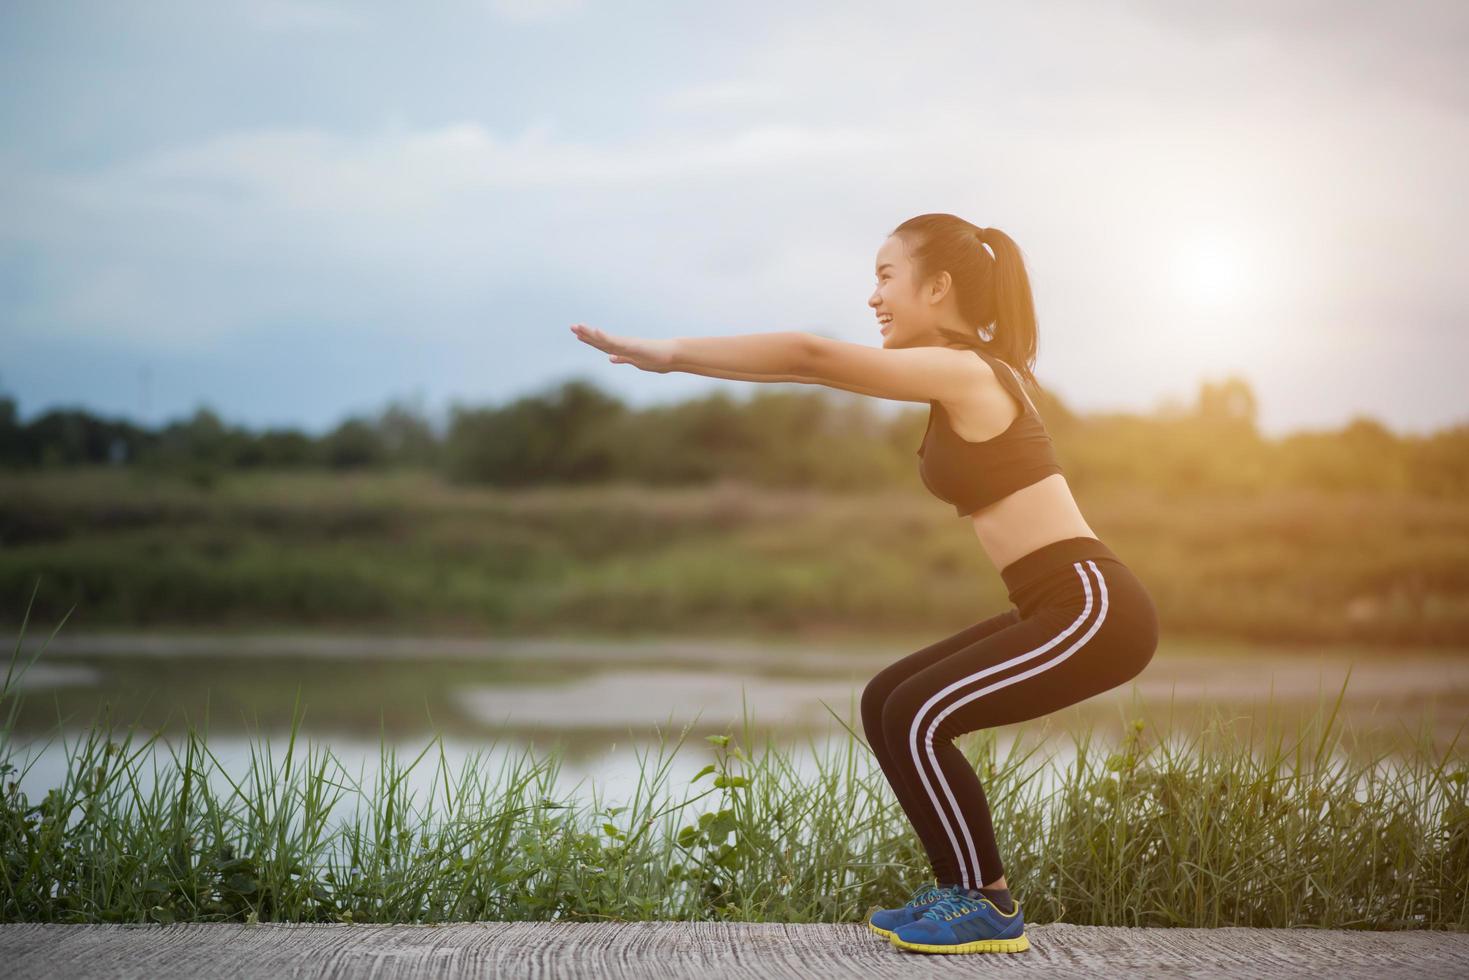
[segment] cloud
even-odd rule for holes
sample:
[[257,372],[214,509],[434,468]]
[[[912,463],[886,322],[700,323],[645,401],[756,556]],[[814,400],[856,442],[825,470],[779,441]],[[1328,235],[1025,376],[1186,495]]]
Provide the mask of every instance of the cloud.
[[[656,307],[670,317],[784,316],[814,326],[832,322],[830,296],[847,296],[845,308],[860,316],[867,266],[884,230],[920,210],[956,211],[1015,232],[1032,258],[1050,310],[1070,321],[1140,268],[1167,270],[1170,255],[1202,228],[1225,223],[1253,247],[1252,264],[1269,272],[1252,297],[1302,326],[1352,295],[1361,310],[1393,307],[1405,292],[1439,289],[1456,274],[1455,250],[1427,244],[1447,205],[1433,196],[1465,154],[1401,159],[1399,148],[1356,146],[1350,167],[1330,159],[1345,130],[1330,118],[1304,122],[1256,113],[1237,131],[1223,107],[1158,139],[1148,121],[1112,112],[1112,125],[1060,132],[977,117],[963,126],[942,108],[918,107],[879,126],[769,121],[705,132],[656,127],[646,136],[599,142],[566,136],[552,119],[507,135],[470,120],[429,128],[392,127],[359,136],[313,128],[236,131],[145,155],[88,174],[10,173],[10,238],[41,249],[51,288],[21,322],[34,328],[116,333],[187,344],[285,319],[387,324],[400,317],[424,331],[452,330],[499,291],[558,282]],[[1383,218],[1418,212],[1417,254],[1410,265],[1363,245],[1374,211]],[[1157,319],[1169,288],[1144,279],[1117,308]],[[1405,134],[1434,126],[1433,116],[1400,115]],[[1342,293],[1344,269],[1358,281]]]
[[704,111],[733,108],[754,107],[767,107],[779,104],[785,94],[778,84],[768,80],[741,79],[737,78],[676,88],[660,97],[660,104],[666,109],[677,111]]
[[687,268],[696,275],[724,275],[726,260],[706,266],[687,242],[710,248],[721,224],[746,232],[746,248],[757,250],[769,234],[741,217],[738,189],[814,183],[872,147],[872,136],[843,129],[775,124],[704,136],[671,135],[610,145],[564,140],[545,122],[506,138],[477,123],[464,122],[430,129],[393,129],[358,138],[314,129],[235,132],[121,163],[92,174],[10,173],[7,208],[16,218],[4,236],[42,249],[54,291],[18,320],[32,329],[95,333],[189,346],[263,322],[320,318],[369,324],[411,321],[422,331],[446,330],[504,290],[569,279],[580,288],[612,287],[632,295],[650,288],[700,304],[719,294],[692,278],[662,286],[649,281],[649,270]]
[[[1270,4],[1254,22],[1214,6],[1187,17],[1160,3],[917,4],[905,19],[934,29],[894,31],[890,5],[855,0],[841,12],[787,4],[755,9],[727,31],[693,13],[639,34],[607,10],[568,4],[503,6],[503,18],[577,18],[560,31],[491,31],[501,52],[487,56],[482,34],[493,9],[477,0],[464,9],[411,15],[443,48],[399,44],[381,7],[364,23],[355,7],[277,3],[258,7],[258,29],[307,37],[254,39],[280,61],[251,60],[239,99],[205,88],[186,122],[172,104],[129,96],[91,118],[30,96],[36,139],[17,129],[0,151],[0,273],[0,331],[134,342],[141,349],[236,350],[310,330],[371,345],[393,335],[471,351],[522,343],[519,368],[544,377],[563,353],[536,333],[566,316],[653,334],[807,328],[868,343],[871,258],[886,230],[919,211],[950,211],[1013,233],[1028,253],[1044,328],[1045,371],[1068,391],[1115,399],[1121,383],[1187,392],[1197,370],[1257,359],[1265,336],[1283,387],[1292,371],[1313,372],[1321,351],[1371,343],[1388,321],[1409,357],[1464,316],[1459,280],[1469,200],[1454,192],[1469,158],[1469,125],[1461,108],[1430,91],[1459,35],[1454,18],[1433,22],[1411,9],[1402,28],[1352,3],[1319,24]],[[1182,331],[1195,311],[1165,277],[1181,251],[1221,239],[1250,250],[1231,315],[1249,320],[1247,334],[1224,315]],[[131,75],[66,70],[90,90],[156,80],[159,92],[183,91],[199,64],[146,61]],[[1114,363],[1160,333],[1188,338],[1166,362]],[[19,93],[64,91],[34,79]],[[171,37],[170,51],[209,50]]]
[[1330,69],[1329,82],[1335,86],[1354,80],[1462,109],[1469,107],[1469,73],[1462,69],[1469,46],[1469,5],[1459,0],[1418,0],[1402,4],[1379,3],[1374,0],[1254,0],[1225,4],[1180,4],[1173,0],[1129,0],[1133,8],[1173,32],[1213,46],[1227,47],[1248,38],[1268,44],[1275,55]]
[[114,192],[123,199],[145,199],[164,208],[192,209],[227,203],[312,213],[327,211],[400,213],[451,203],[457,196],[490,190],[593,187],[779,174],[793,168],[822,168],[878,147],[878,134],[839,127],[769,124],[711,136],[664,136],[618,144],[593,144],[558,138],[552,124],[536,124],[511,139],[500,138],[478,122],[464,122],[426,130],[395,130],[357,139],[314,129],[240,132],[222,135],[191,146],[149,155],[103,175],[101,193]]

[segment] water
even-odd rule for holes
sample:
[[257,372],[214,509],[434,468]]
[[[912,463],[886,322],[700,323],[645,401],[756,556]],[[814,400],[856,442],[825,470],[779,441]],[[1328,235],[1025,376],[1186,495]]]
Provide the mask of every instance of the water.
[[[627,806],[656,766],[660,730],[667,732],[668,774],[656,794],[673,803],[710,786],[708,777],[692,788],[689,779],[716,757],[706,734],[741,733],[747,717],[754,728],[745,749],[758,751],[766,738],[785,751],[800,777],[816,777],[819,758],[837,759],[850,738],[837,719],[861,732],[857,707],[865,680],[894,657],[673,642],[594,645],[544,642],[517,647],[407,640],[360,641],[362,656],[353,655],[352,638],[249,638],[234,646],[225,638],[73,637],[30,666],[16,685],[26,696],[13,737],[20,789],[34,801],[65,778],[68,755],[102,711],[109,712],[119,732],[136,723],[135,744],[160,727],[159,764],[167,767],[188,723],[199,727],[218,762],[208,777],[220,795],[249,770],[253,754],[270,745],[260,764],[281,767],[294,710],[299,712],[298,762],[327,749],[369,795],[378,777],[383,745],[405,766],[439,734],[450,779],[477,757],[483,779],[525,759],[543,760],[558,751],[560,768],[539,794],[567,802]],[[1161,726],[1187,730],[1202,706],[1231,707],[1246,718],[1258,709],[1247,696],[1269,692],[1281,707],[1301,713],[1339,681],[1340,663],[1306,655],[1251,661],[1244,655],[1211,658],[1161,654],[1139,680],[1040,720],[995,731],[1000,760],[1023,732],[1046,743],[1027,766],[1041,770],[1033,789],[1045,794],[1077,754],[1069,739],[1056,736],[1073,728],[1091,727],[1097,748],[1113,744],[1142,708],[1174,718]],[[1446,699],[1445,732],[1454,728],[1469,687],[1469,671],[1453,659],[1420,664],[1398,656],[1387,663],[1351,664],[1360,679],[1349,688],[1342,712],[1370,728],[1383,698],[1389,698],[1394,729]],[[443,792],[437,745],[405,776],[408,789],[418,801]],[[333,815],[349,814],[357,799],[345,793]],[[719,802],[717,793],[684,811],[693,814]],[[865,746],[857,745],[859,768],[870,765]],[[154,776],[146,766],[140,775],[146,793]],[[680,731],[687,731],[683,746],[672,751]]]
[[[341,765],[340,770],[328,760],[327,774],[340,776],[347,787],[329,811],[329,821],[346,821],[374,795],[381,777],[383,749],[396,761],[391,770],[404,773],[403,787],[421,813],[431,798],[442,811],[445,778],[457,788],[459,776],[473,764],[481,782],[504,786],[519,763],[523,779],[533,759],[548,764],[551,746],[513,737],[486,742],[446,738],[439,744],[405,742],[385,745],[344,735],[319,741],[298,741],[292,753],[293,772],[299,773],[314,762],[319,766],[324,750]],[[607,745],[600,753],[561,756],[559,766],[547,766],[546,781],[523,795],[526,802],[545,797],[582,808],[630,806],[637,797],[646,803],[650,794],[668,805],[689,800],[680,810],[680,826],[721,805],[722,793],[713,792],[711,775],[692,783],[693,777],[716,758],[716,748],[702,738],[687,740],[675,750],[676,735],[664,746],[661,758],[656,741],[626,741]],[[257,772],[284,772],[289,734],[276,732],[253,741],[240,735],[211,738],[207,744],[216,764],[203,763],[207,780],[218,799],[228,799],[232,782],[243,787],[254,760]],[[75,731],[47,745],[38,741],[17,742],[13,761],[24,771],[18,786],[33,803],[67,779],[68,755],[76,753],[87,734]],[[768,748],[785,753],[798,780],[815,782],[824,764],[828,771],[840,768],[851,737],[838,728],[818,735],[781,736],[743,748],[756,758]],[[145,797],[158,784],[159,776],[176,779],[174,757],[183,758],[183,738],[162,736],[155,742],[151,764],[138,767],[137,792]],[[1076,749],[1061,742],[1032,757],[1035,771],[1028,792],[1054,792],[1065,769],[1075,763]],[[1002,760],[1020,736],[1016,733],[996,733],[996,752]],[[877,771],[873,760],[858,758],[857,772]],[[730,761],[731,772],[748,772],[740,762]],[[130,750],[137,752],[145,738],[136,738]],[[408,766],[427,747],[422,759],[409,770]],[[867,750],[859,744],[854,751],[865,757]]]

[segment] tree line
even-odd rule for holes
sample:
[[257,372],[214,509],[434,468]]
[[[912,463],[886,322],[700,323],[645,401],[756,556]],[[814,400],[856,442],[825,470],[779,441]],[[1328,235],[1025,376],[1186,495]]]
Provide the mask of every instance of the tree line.
[[[294,428],[251,429],[227,423],[208,407],[154,429],[76,409],[53,409],[22,423],[14,398],[0,396],[0,467],[38,469],[93,465],[136,466],[206,482],[225,471],[257,469],[375,470],[409,468],[437,470],[453,482],[515,487],[617,480],[657,485],[694,484],[730,477],[762,485],[866,490],[910,485],[927,412],[922,406],[906,406],[895,414],[878,412],[870,398],[802,385],[753,385],[744,399],[722,389],[680,402],[635,409],[588,381],[576,379],[497,405],[451,405],[446,424],[436,425],[422,412],[395,400],[375,414],[349,417],[319,437]],[[1202,383],[1193,404],[1167,404],[1150,413],[1075,413],[1048,389],[1036,399],[1072,484],[1154,485],[1181,490],[1259,491],[1284,487],[1390,490],[1438,496],[1469,494],[1469,423],[1454,424],[1424,436],[1395,433],[1375,420],[1361,415],[1335,430],[1303,431],[1268,439],[1256,428],[1256,398],[1244,379]]]

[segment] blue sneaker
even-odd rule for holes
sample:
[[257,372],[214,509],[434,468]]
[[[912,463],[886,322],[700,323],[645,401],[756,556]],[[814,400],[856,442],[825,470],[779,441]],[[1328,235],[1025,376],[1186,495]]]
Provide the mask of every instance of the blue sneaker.
[[929,953],[1021,952],[1030,948],[1019,903],[1015,900],[1013,910],[1007,916],[994,903],[977,892],[956,887],[910,922],[896,927],[889,940],[900,949]]
[[903,907],[891,909],[880,909],[873,913],[868,921],[869,929],[891,940],[895,928],[913,921],[918,915],[941,899],[949,895],[955,886],[941,887],[935,883],[921,886]]

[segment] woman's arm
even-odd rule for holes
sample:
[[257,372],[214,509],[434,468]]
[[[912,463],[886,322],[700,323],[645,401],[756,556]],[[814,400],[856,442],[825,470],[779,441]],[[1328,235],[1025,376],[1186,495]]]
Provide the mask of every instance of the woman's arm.
[[[725,379],[768,383],[781,382],[819,385],[881,398],[926,401],[931,394],[925,388],[934,374],[944,379],[956,361],[968,367],[966,359],[934,356],[926,352],[914,355],[896,354],[852,344],[843,344],[804,332],[778,332],[704,338],[674,338],[671,370]],[[890,376],[900,363],[911,360],[925,377],[917,399],[911,393],[912,386],[893,382]],[[873,370],[870,377],[862,377],[857,365],[849,365],[841,356],[823,357],[835,342],[841,353],[867,359],[865,363],[883,364],[888,371]],[[817,376],[819,367],[829,367],[828,376]],[[774,369],[784,363],[785,370]]]
[[[689,360],[680,363],[679,345],[687,343],[688,338],[676,338],[675,343],[675,371],[725,379],[763,383],[794,383],[825,386],[877,397],[890,397],[882,391],[846,380],[824,379],[792,371],[784,373],[732,369],[708,366]],[[755,340],[753,360],[757,360],[761,354],[758,344],[767,343],[776,350],[771,360],[781,359],[781,341],[774,338],[792,337],[788,342],[795,348],[794,360],[797,367],[808,364],[816,337],[805,333],[774,333],[747,335],[735,337],[692,338],[696,341],[711,340],[719,342],[734,340]]]
[[671,370],[702,375],[710,370],[750,375],[777,376],[775,380],[799,374],[801,367],[807,360],[813,335],[794,331],[782,331],[713,337],[679,337],[672,340]]
[[685,369],[686,373],[694,373],[704,376],[733,380],[766,383],[793,383],[825,386],[855,392],[869,396],[884,397],[879,391],[849,383],[833,381],[824,381],[811,377],[796,375],[759,374],[746,372],[725,371],[708,368]]
[[805,356],[795,372],[823,385],[861,392],[885,399],[923,403],[932,401],[951,402],[968,396],[980,385],[988,384],[999,388],[992,371],[983,360],[971,352],[932,346],[886,349],[811,335]]
[[610,334],[603,330],[579,323],[571,325],[571,331],[580,340],[609,354],[611,363],[630,363],[642,370],[663,373],[675,371],[744,380],[790,380],[804,376],[801,370],[817,338],[812,334],[790,331],[729,336],[650,339]]
[[812,379],[790,374],[780,374],[734,371],[705,367],[686,367],[679,370],[685,373],[696,374],[702,376],[731,380],[767,383],[812,383]]
[[976,384],[999,385],[987,363],[967,352],[932,346],[890,350],[839,341],[807,333],[788,331],[712,337],[682,337],[664,341],[619,336],[582,324],[572,324],[571,329],[580,340],[608,353],[613,363],[630,363],[641,369],[661,373],[675,371],[740,380],[777,381],[818,384],[887,399],[918,402],[945,401],[970,393]]

